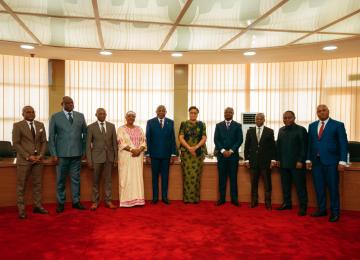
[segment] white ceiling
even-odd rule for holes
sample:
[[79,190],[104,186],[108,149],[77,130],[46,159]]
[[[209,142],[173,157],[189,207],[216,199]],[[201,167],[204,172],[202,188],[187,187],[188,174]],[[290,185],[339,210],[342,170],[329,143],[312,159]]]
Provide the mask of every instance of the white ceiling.
[[209,51],[249,49],[288,46],[303,44],[310,44],[356,37],[360,36],[360,0],[0,0],[0,41],[28,43],[49,46],[104,49],[128,51],[140,50],[153,51]]

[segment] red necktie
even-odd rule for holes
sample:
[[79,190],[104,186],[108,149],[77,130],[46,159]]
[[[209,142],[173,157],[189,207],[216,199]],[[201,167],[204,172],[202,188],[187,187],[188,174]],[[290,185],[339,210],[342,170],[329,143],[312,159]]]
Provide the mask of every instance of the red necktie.
[[319,141],[321,139],[324,129],[324,124],[325,126],[324,122],[321,122],[321,126],[319,130],[318,137]]

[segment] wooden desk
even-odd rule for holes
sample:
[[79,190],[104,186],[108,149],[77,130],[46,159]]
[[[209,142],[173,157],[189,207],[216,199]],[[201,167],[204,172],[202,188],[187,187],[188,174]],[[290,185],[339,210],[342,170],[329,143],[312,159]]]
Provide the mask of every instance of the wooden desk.
[[[343,172],[340,176],[340,185],[341,209],[360,211],[360,163],[354,163]],[[0,206],[12,206],[16,205],[16,166],[13,159],[5,159],[0,161]],[[201,200],[217,201],[218,197],[218,178],[216,160],[207,160],[204,165],[201,183]],[[56,203],[56,176],[55,165],[49,161],[44,161],[43,188],[43,203]],[[182,178],[181,167],[179,163],[170,166],[169,189],[169,200],[182,200]],[[239,198],[240,202],[250,202],[250,181],[249,170],[240,163],[238,174],[238,184]],[[91,188],[92,182],[90,169],[84,164],[81,171],[81,201],[91,201]],[[274,169],[272,175],[272,185],[273,189],[272,196],[272,200],[273,204],[282,204],[282,196],[280,175],[277,169]],[[144,164],[144,176],[145,196],[146,200],[152,200],[151,168],[149,164]],[[316,206],[316,200],[312,181],[311,174],[307,174],[307,183],[310,207]],[[117,168],[114,168],[112,177],[113,179],[113,199],[118,201],[118,177]],[[26,192],[26,204],[32,204],[32,193],[31,180],[29,180]],[[263,182],[261,180],[259,184],[259,201],[263,203],[264,199]],[[66,189],[67,201],[71,201],[69,179]],[[294,186],[293,189],[293,203],[295,206],[298,202]],[[226,198],[229,200],[229,190]],[[102,191],[102,182],[100,190]],[[230,185],[227,185],[228,190]]]

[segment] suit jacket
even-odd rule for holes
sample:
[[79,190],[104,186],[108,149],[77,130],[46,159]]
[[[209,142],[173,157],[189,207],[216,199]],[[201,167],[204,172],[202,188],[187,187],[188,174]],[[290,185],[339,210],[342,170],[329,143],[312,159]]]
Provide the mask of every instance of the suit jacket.
[[35,140],[34,140],[30,129],[25,119],[21,121],[13,124],[12,138],[13,146],[17,153],[17,159],[16,163],[20,165],[26,165],[33,164],[25,159],[31,155],[34,155],[36,149],[38,155],[43,155],[45,154],[47,147],[47,142],[45,128],[43,123],[34,120],[34,126],[36,134],[35,135]]
[[258,168],[265,169],[270,167],[271,160],[276,160],[276,150],[274,136],[274,131],[269,128],[264,126],[264,128],[259,142],[258,144],[256,133],[256,127],[251,128],[247,131],[245,144],[245,148],[244,152],[245,160],[249,160],[251,168]]
[[73,123],[71,124],[65,115],[64,111],[60,111],[52,115],[50,120],[49,133],[49,149],[52,156],[63,157],[71,157],[84,156],[86,149],[86,138],[87,128],[83,113],[73,111]]
[[117,137],[116,132],[115,125],[109,122],[106,122],[106,133],[102,135],[99,125],[97,121],[88,126],[87,131],[86,154],[87,160],[93,163],[103,163],[107,161],[112,162],[117,161]]
[[280,163],[280,168],[296,168],[296,163],[299,162],[305,163],[307,152],[307,132],[305,128],[296,124],[289,126],[284,126],[279,129],[276,147],[277,147],[277,159]]
[[163,128],[161,128],[159,121],[157,117],[147,120],[146,133],[146,137],[148,153],[150,157],[155,158],[170,158],[172,154],[175,155],[177,154],[174,127],[174,121],[168,118],[165,118]]
[[214,137],[215,149],[217,151],[217,157],[222,157],[221,149],[230,150],[230,149],[234,152],[233,156],[239,158],[239,153],[238,151],[243,141],[243,137],[242,128],[241,124],[233,120],[230,125],[228,130],[227,129],[225,120],[217,124],[216,125]]
[[314,122],[309,125],[308,134],[308,145],[307,160],[314,162],[318,154],[320,157],[321,163],[327,165],[338,164],[339,161],[347,161],[348,142],[345,128],[343,123],[330,118],[325,127],[322,136],[319,141],[318,136],[318,129],[319,120]]

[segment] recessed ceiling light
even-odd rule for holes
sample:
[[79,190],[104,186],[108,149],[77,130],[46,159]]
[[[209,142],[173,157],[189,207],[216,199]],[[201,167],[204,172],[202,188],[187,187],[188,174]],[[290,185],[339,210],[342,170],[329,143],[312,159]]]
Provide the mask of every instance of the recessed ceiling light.
[[248,52],[244,52],[243,55],[248,56],[252,56],[256,55],[256,52],[254,51],[246,51]]
[[338,47],[334,45],[331,45],[323,47],[323,50],[328,51],[336,50]]
[[100,50],[100,54],[105,56],[109,56],[112,55],[112,52],[106,50],[102,50],[101,52]]
[[26,44],[23,44],[19,46],[23,49],[31,50],[35,48],[34,46]]
[[174,57],[181,57],[184,55],[182,53],[176,52],[177,53],[172,53],[171,56]]

